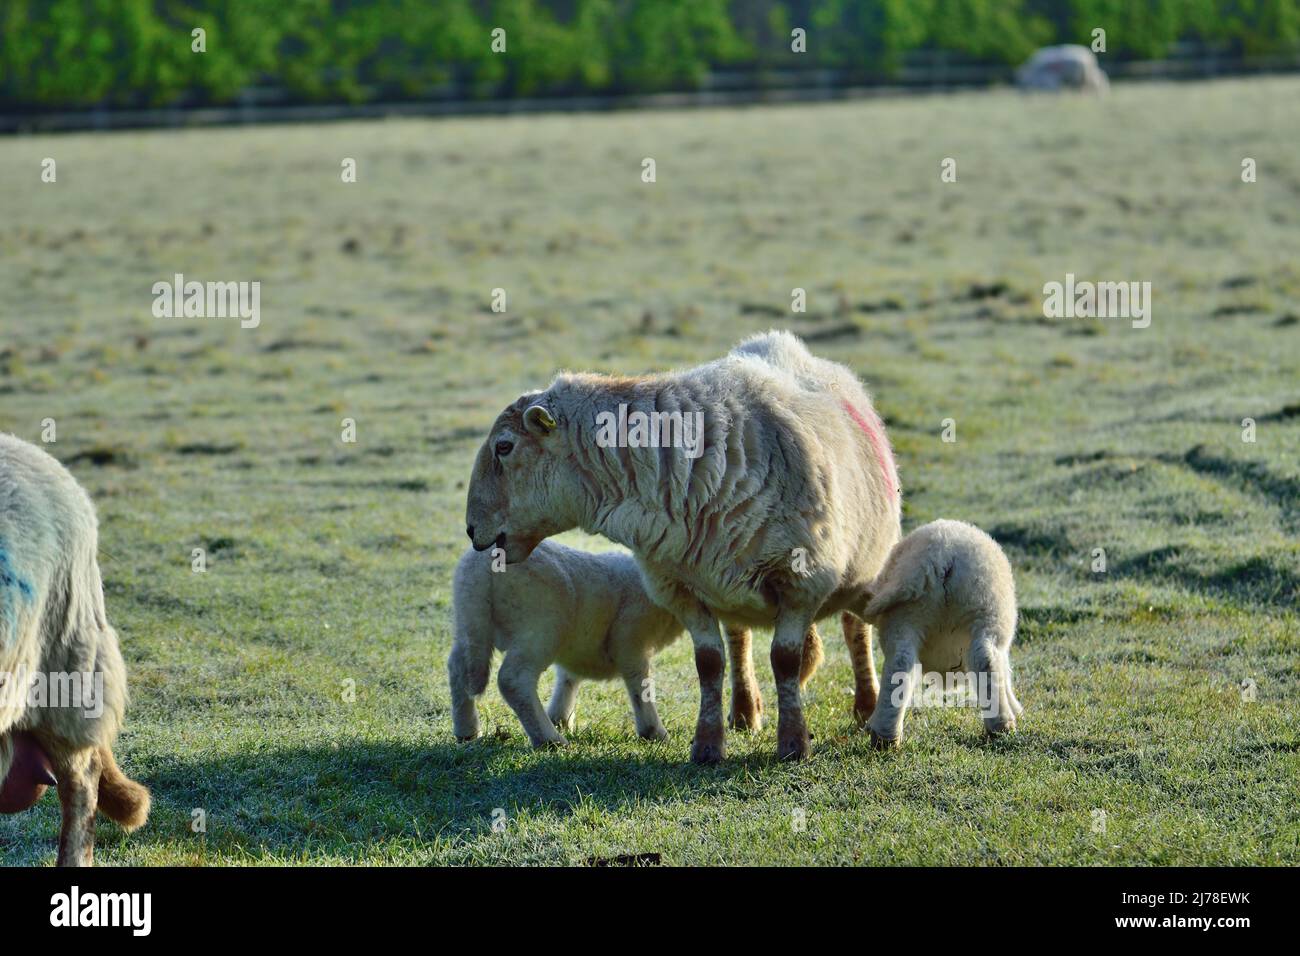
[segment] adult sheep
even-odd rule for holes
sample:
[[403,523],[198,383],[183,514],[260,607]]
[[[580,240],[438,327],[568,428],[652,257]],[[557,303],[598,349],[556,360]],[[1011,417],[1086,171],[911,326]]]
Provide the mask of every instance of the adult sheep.
[[[750,338],[718,360],[689,370],[635,378],[563,373],[544,391],[524,394],[499,415],[476,458],[468,491],[467,532],[477,550],[502,547],[507,563],[523,561],[543,538],[578,526],[623,544],[637,557],[650,597],[674,614],[691,635],[701,690],[699,718],[690,756],[697,763],[718,762],[725,752],[722,700],[724,649],[720,626],[773,626],[771,660],[778,691],[778,758],[797,759],[809,753],[809,739],[801,708],[799,677],[804,636],[814,621],[831,613],[861,611],[868,586],[900,536],[900,488],[885,431],[863,386],[846,367],[814,357],[795,335],[776,331]],[[845,627],[854,664],[859,721],[874,707],[874,676],[867,628]],[[649,437],[622,429],[638,415],[655,424]],[[610,421],[621,423],[613,442]]]
[[[6,812],[22,810],[41,794],[52,769],[63,811],[57,862],[61,867],[92,864],[97,810],[131,831],[146,822],[150,804],[149,790],[123,775],[111,749],[122,723],[127,698],[126,673],[115,630],[108,621],[97,559],[97,520],[92,502],[70,473],[47,453],[10,435],[0,434],[0,804]],[[48,694],[31,692],[47,685]]]

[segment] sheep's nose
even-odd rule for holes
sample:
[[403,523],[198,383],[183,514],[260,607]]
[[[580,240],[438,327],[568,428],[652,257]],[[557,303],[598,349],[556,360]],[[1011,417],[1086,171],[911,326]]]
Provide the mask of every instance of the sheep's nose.
[[467,536],[473,541],[474,535],[474,525],[468,525],[466,531]]
[[499,534],[495,540],[495,546],[500,549],[504,550],[506,546],[507,536],[504,531]]

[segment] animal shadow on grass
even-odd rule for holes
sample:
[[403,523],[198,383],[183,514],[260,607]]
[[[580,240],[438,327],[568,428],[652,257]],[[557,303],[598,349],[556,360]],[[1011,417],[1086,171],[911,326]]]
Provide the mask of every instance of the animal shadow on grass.
[[722,766],[702,768],[689,764],[681,747],[630,740],[610,752],[609,738],[580,742],[561,750],[531,751],[521,739],[490,736],[468,744],[364,742],[262,751],[200,761],[171,760],[142,775],[155,796],[155,811],[149,827],[132,837],[165,845],[197,840],[191,829],[194,808],[204,809],[206,851],[286,856],[334,851],[345,855],[361,846],[390,839],[472,841],[491,833],[494,810],[504,810],[508,820],[522,812],[567,817],[580,807],[615,813],[646,802],[687,800],[726,788],[772,762],[766,753],[731,757]]

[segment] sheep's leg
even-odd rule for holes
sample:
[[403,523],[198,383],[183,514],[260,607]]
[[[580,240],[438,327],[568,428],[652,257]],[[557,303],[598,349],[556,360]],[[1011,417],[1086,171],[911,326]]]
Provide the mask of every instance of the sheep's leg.
[[94,829],[102,764],[97,748],[91,748],[69,751],[56,746],[48,749],[58,782],[57,788],[62,810],[62,817],[57,862],[59,867],[80,867],[92,865],[94,856]]
[[732,691],[728,726],[737,730],[758,730],[762,725],[763,701],[756,680],[752,658],[752,634],[749,628],[729,627],[726,632],[730,659]]
[[859,728],[867,723],[875,709],[879,693],[879,685],[874,663],[871,631],[869,625],[853,614],[844,611],[841,620],[844,638],[849,650],[855,680],[854,695],[854,717]]
[[696,668],[700,686],[700,710],[691,750],[691,759],[693,763],[710,764],[721,762],[725,755],[725,732],[723,718],[723,683],[725,667],[725,654],[720,623],[712,614],[701,606],[689,614],[681,621],[690,633],[694,647]]
[[448,660],[448,675],[452,706],[453,735],[460,741],[469,741],[478,737],[480,730],[477,710],[467,671],[466,650],[462,644],[454,644]]
[[810,740],[802,708],[800,683],[805,639],[812,622],[811,616],[805,612],[784,611],[777,617],[770,658],[777,685],[778,703],[778,759],[802,759],[810,753]]
[[1002,653],[1004,661],[1006,679],[1004,687],[1005,687],[1006,700],[1010,708],[1010,712],[1017,718],[1023,713],[1023,707],[1014,693],[1012,677],[1012,671],[1009,659],[1009,649],[1003,649]]
[[533,746],[538,747],[567,745],[567,740],[554,726],[543,708],[537,692],[537,684],[544,666],[540,666],[512,649],[505,656],[498,673],[498,686],[503,697],[518,717]]
[[1010,703],[1008,691],[1007,659],[1000,648],[997,635],[987,630],[976,630],[969,651],[970,666],[975,675],[978,700],[986,732],[992,735],[1004,734],[1015,730],[1015,713]]
[[624,673],[624,681],[631,704],[637,735],[643,739],[652,740],[666,739],[668,734],[659,717],[651,689],[654,685],[649,681],[650,673],[649,661],[642,667],[633,669]]
[[884,691],[878,698],[877,703],[868,725],[870,729],[873,745],[879,748],[897,746],[901,739],[903,719],[920,675],[919,649],[922,638],[920,632],[908,627],[886,625],[882,632],[882,645],[886,655]]
[[551,722],[561,731],[574,729],[575,720],[577,686],[581,680],[557,664],[555,670],[555,683],[550,702],[547,709],[547,715]]

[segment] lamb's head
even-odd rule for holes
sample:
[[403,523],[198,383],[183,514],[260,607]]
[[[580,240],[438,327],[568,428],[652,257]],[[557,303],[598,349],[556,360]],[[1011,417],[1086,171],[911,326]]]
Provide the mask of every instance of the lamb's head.
[[466,518],[467,532],[478,552],[497,546],[503,549],[507,563],[522,562],[543,539],[579,525],[582,482],[568,453],[563,427],[552,414],[540,393],[526,394],[502,412],[494,424],[476,458],[469,483]]

